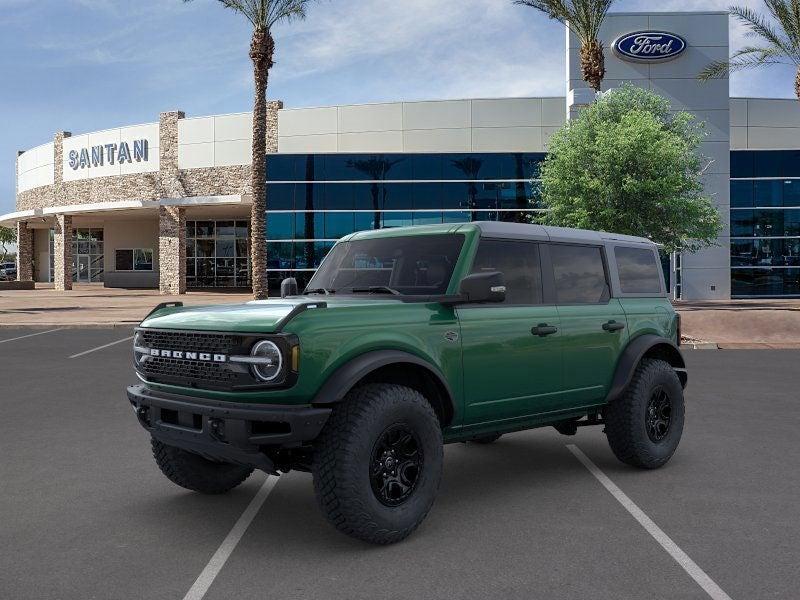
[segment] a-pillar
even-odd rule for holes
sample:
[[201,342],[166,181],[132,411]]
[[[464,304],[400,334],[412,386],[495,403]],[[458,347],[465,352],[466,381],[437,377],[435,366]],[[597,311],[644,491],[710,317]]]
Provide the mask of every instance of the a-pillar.
[[186,293],[186,226],[185,209],[173,206],[159,206],[159,285],[160,293],[166,295],[177,295]]
[[72,217],[69,215],[57,215],[55,219],[54,236],[54,279],[55,289],[59,291],[71,290],[73,286],[73,258],[72,254],[73,244],[73,238]]
[[34,254],[33,247],[33,230],[27,226],[26,222],[17,222],[17,281],[33,281],[33,258]]

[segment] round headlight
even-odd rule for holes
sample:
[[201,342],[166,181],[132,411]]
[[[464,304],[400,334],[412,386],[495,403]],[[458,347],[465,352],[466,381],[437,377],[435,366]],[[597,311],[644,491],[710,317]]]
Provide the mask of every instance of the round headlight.
[[260,359],[258,362],[251,365],[253,372],[258,379],[268,382],[273,380],[281,374],[282,364],[282,355],[277,345],[271,341],[264,340],[255,344],[252,349],[251,354],[254,358]]

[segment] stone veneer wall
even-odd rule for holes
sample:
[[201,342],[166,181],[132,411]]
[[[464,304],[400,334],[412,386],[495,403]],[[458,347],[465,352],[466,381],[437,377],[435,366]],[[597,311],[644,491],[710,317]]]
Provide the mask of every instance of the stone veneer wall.
[[19,222],[17,225],[17,281],[33,281],[33,230],[27,227],[27,223]]
[[73,285],[72,276],[72,251],[73,247],[72,240],[73,235],[72,228],[72,217],[69,215],[57,215],[55,220],[54,237],[54,279],[55,289],[59,291],[71,290]]
[[159,206],[159,289],[162,294],[174,295],[186,293],[186,228],[185,209],[179,207]]

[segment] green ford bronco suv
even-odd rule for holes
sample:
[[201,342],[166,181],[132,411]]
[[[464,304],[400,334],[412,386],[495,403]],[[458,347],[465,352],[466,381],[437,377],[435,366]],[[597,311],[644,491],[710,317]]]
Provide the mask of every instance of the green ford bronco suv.
[[312,473],[315,493],[323,513],[342,532],[373,543],[393,543],[411,534],[431,509],[441,477],[445,442],[491,443],[505,433],[546,426],[572,436],[580,426],[603,425],[613,453],[624,463],[644,468],[659,468],[671,458],[681,438],[684,419],[683,389],[688,378],[679,348],[679,319],[667,298],[656,246],[645,239],[602,233],[528,225],[487,222],[368,231],[347,236],[335,245],[301,295],[294,280],[283,281],[282,298],[230,306],[187,308],[178,303],[158,306],[140,325],[134,339],[134,365],[141,382],[126,391],[140,423],[151,434],[154,457],[162,472],[177,485],[203,493],[223,493],[242,483],[257,468],[273,475],[293,469]]

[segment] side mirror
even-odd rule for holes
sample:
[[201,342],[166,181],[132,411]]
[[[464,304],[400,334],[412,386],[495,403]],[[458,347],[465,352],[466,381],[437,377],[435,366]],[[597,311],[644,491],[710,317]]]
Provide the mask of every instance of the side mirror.
[[299,292],[297,282],[295,278],[285,278],[281,283],[281,298],[285,298],[289,296],[297,296]]
[[472,273],[462,279],[459,286],[459,295],[462,296],[464,303],[501,303],[505,301],[506,295],[506,288],[503,274],[498,271]]

